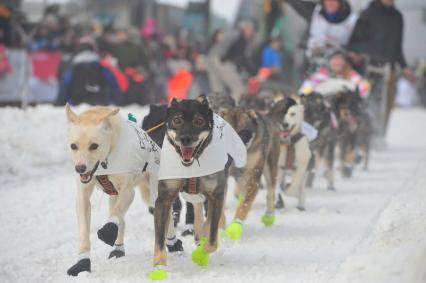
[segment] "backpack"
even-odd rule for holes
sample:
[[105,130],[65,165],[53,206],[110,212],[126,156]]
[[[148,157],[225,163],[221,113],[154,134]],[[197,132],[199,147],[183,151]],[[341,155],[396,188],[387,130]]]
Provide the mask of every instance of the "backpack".
[[103,74],[103,67],[98,63],[79,63],[72,67],[72,78],[70,86],[69,97],[73,104],[87,103],[93,105],[104,105],[110,103],[110,98],[107,92],[107,84],[106,79]]

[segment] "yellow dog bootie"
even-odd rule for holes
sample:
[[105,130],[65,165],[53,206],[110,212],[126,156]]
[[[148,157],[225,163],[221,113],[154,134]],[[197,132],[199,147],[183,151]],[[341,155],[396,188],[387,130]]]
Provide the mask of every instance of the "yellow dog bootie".
[[275,220],[275,215],[265,215],[262,217],[262,221],[265,226],[272,226],[274,224]]
[[243,230],[243,226],[241,222],[235,221],[229,225],[226,230],[226,233],[228,237],[232,240],[240,240]]
[[200,266],[207,266],[209,262],[209,256],[210,254],[204,250],[204,246],[207,241],[207,237],[202,237],[199,244],[198,244],[197,248],[193,251],[192,256],[192,261],[196,264]]
[[154,265],[154,270],[149,273],[148,278],[153,281],[159,281],[167,279],[168,275],[168,273],[165,266],[159,265],[155,266]]

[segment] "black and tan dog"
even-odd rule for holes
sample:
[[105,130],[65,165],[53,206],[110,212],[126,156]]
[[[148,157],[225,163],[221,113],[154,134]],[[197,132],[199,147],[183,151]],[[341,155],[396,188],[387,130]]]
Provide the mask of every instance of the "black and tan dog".
[[267,207],[265,215],[262,218],[262,222],[266,225],[272,225],[274,222],[274,209],[276,179],[278,171],[278,160],[280,152],[279,127],[268,117],[260,114],[254,111],[239,107],[230,108],[222,110],[220,114],[238,133],[247,148],[247,165],[241,169],[231,167],[230,174],[236,179],[239,195],[239,200],[233,221],[228,227],[226,231],[229,238],[233,240],[239,240],[242,234],[243,224],[250,210],[254,200],[258,192],[262,174],[265,176],[267,187]]
[[[170,221],[170,209],[176,197],[181,191],[184,198],[194,203],[195,219],[195,239],[198,245],[192,254],[192,261],[198,265],[203,266],[208,265],[209,255],[218,248],[218,228],[223,217],[223,209],[227,185],[227,179],[229,166],[233,161],[241,167],[245,165],[246,149],[235,131],[222,119],[213,113],[205,96],[201,96],[194,100],[172,101],[167,109],[166,126],[166,137],[163,144],[159,177],[158,196],[154,209],[155,233],[154,269],[149,276],[151,280],[160,280],[167,277],[166,265],[167,257],[165,249],[165,239],[166,229]],[[227,134],[237,138],[232,145],[226,145],[229,149],[217,152]],[[207,209],[207,218],[203,222],[203,203],[206,198],[208,202]],[[215,162],[216,166],[210,173],[205,174],[211,167]],[[239,146],[243,151],[232,151],[232,147],[237,148]],[[208,170],[200,173],[204,168]],[[217,165],[222,168],[217,170]]]
[[342,168],[342,176],[345,178],[351,178],[356,159],[356,153],[355,151],[357,143],[357,134],[359,130],[359,125],[361,114],[361,99],[357,93],[349,90],[336,93],[331,100],[331,105],[333,113],[336,115],[338,127],[337,130],[337,140],[340,150],[340,160]]
[[[142,122],[142,127],[155,142],[161,147],[163,143],[166,131],[166,125],[165,121],[167,117],[167,113],[168,105],[166,104],[157,105],[151,104],[150,106],[148,115],[145,116]],[[185,228],[183,232],[182,231],[182,236],[188,236],[194,234],[193,228],[194,220],[194,210],[193,206],[190,202],[186,202]],[[172,214],[174,227],[176,228],[180,220],[181,213],[182,209],[182,203],[180,199],[181,198],[177,198],[173,204]],[[167,245],[169,252],[174,250],[176,247],[175,241],[180,242],[180,240],[176,239],[167,239],[168,244]],[[149,211],[153,213],[153,209]],[[175,246],[171,246],[172,243]],[[184,248],[180,248],[181,251]]]
[[320,93],[312,93],[308,95],[301,95],[300,100],[304,107],[305,121],[313,126],[318,132],[317,138],[310,143],[311,149],[314,156],[314,164],[313,168],[309,173],[307,181],[307,186],[312,187],[315,175],[323,161],[325,161],[327,170],[326,169],[327,189],[334,190],[334,175],[333,171],[334,161],[334,157],[337,133],[337,122],[335,117],[330,108],[330,105]]

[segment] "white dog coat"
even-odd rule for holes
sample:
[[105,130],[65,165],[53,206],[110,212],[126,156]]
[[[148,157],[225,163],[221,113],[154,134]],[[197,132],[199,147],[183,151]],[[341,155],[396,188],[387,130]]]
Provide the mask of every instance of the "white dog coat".
[[310,124],[305,121],[304,121],[302,125],[302,133],[307,137],[309,142],[311,142],[317,138],[318,134],[318,130]]
[[145,131],[140,128],[136,123],[123,118],[121,124],[121,132],[116,145],[105,160],[101,160],[100,164],[94,175],[107,175],[127,173],[141,173],[145,172],[149,173],[151,202],[155,201],[158,194],[158,172],[160,165],[161,149],[148,135]]
[[180,155],[176,152],[175,148],[169,141],[166,136],[163,143],[161,158],[161,163],[158,180],[189,178],[205,176],[224,170],[226,164],[228,160],[228,154],[232,157],[236,167],[241,168],[246,165],[247,157],[247,151],[245,145],[232,127],[223,119],[218,115],[214,113],[214,125],[212,133],[212,139],[210,143],[199,157],[198,163],[196,159],[189,167],[182,164]]

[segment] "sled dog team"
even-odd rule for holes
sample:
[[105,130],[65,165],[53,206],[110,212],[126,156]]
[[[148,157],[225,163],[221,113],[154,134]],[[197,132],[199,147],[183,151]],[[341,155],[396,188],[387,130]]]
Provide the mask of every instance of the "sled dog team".
[[[69,127],[68,142],[75,171],[78,175],[76,205],[79,235],[79,260],[67,270],[68,275],[77,276],[80,272],[91,271],[90,250],[91,205],[90,198],[95,186],[109,195],[109,217],[104,226],[97,231],[98,238],[112,247],[109,258],[124,256],[125,215],[134,198],[135,186],[139,188],[144,199],[152,209],[155,226],[155,238],[153,268],[148,276],[152,280],[161,280],[167,278],[167,252],[179,252],[183,250],[182,242],[177,238],[171,215],[173,202],[180,196],[194,206],[194,237],[197,247],[192,253],[192,261],[199,266],[208,266],[209,255],[218,249],[218,230],[223,228],[230,239],[239,240],[243,232],[243,226],[262,183],[262,175],[266,192],[266,208],[261,220],[267,227],[275,222],[275,209],[283,206],[283,200],[278,190],[298,198],[297,209],[305,210],[305,181],[311,186],[315,170],[323,159],[327,164],[327,176],[329,189],[334,189],[332,166],[336,141],[341,145],[340,151],[344,174],[349,175],[355,159],[353,138],[359,127],[354,118],[357,114],[350,99],[343,94],[333,99],[327,109],[321,109],[324,104],[320,95],[298,98],[286,97],[275,102],[268,112],[227,105],[213,107],[216,98],[201,96],[196,99],[180,100],[173,99],[168,106],[152,107],[148,115],[155,123],[145,131],[131,116],[124,118],[116,107],[94,107],[77,115],[67,104],[65,108]],[[227,188],[227,178],[233,176],[237,184],[235,190],[239,200],[231,223],[226,228],[224,210]],[[305,123],[305,117],[317,130],[309,131],[309,125]],[[368,143],[363,147],[368,155]]]

